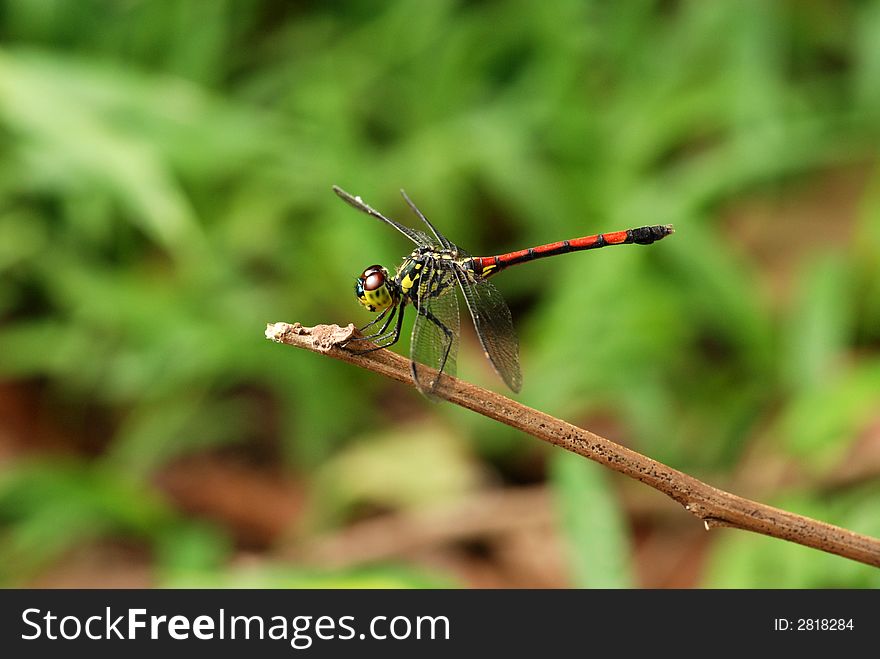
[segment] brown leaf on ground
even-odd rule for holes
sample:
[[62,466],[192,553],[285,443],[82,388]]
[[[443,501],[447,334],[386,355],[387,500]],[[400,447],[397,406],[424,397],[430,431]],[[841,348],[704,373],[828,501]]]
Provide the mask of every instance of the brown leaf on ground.
[[181,460],[163,469],[155,479],[156,485],[175,502],[176,507],[192,515],[204,517],[217,522],[230,531],[238,544],[251,549],[268,548],[296,522],[304,508],[303,489],[288,473],[256,467],[232,459],[200,456]]

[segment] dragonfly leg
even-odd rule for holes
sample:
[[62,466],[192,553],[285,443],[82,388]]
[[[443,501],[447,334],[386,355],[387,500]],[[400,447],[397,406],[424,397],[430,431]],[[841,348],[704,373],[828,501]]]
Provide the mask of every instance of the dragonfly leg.
[[394,314],[398,312],[395,306],[385,323],[379,331],[362,337],[351,339],[353,341],[371,341],[377,344],[381,348],[386,348],[391,345],[394,345],[400,337],[400,329],[403,318],[403,310],[397,318],[397,323],[392,330],[388,330],[388,327],[394,318]]
[[[381,329],[371,334],[351,338],[346,341],[346,345],[360,341],[383,342],[390,337],[394,337],[394,330],[388,332],[386,331],[393,319],[397,311],[397,307],[393,307],[384,324]],[[371,324],[376,323],[374,321],[359,330],[362,331]],[[397,339],[395,338],[387,345],[391,345]],[[380,317],[384,316],[386,312],[383,312]],[[387,344],[383,343],[382,348]]]
[[393,318],[394,312],[396,311],[396,307],[392,307],[385,310],[378,315],[375,319],[370,322],[359,328],[359,331],[362,333],[367,329],[378,323],[391,311],[391,315],[383,328],[377,333],[380,334],[385,331],[391,318]]
[[[397,315],[397,321],[393,330],[385,332],[393,319],[398,308],[393,306],[391,313],[382,328],[375,334],[363,337],[355,337],[346,342],[345,348],[358,354],[365,354],[388,347],[396,343],[399,339],[404,314],[402,307]],[[347,346],[354,341],[372,341],[378,345],[362,350],[352,350]]]

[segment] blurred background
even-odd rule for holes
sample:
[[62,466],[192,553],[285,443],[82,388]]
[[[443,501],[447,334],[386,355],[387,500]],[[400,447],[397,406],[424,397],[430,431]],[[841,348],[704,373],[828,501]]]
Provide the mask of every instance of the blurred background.
[[[354,278],[370,263],[395,266],[411,246],[399,234],[343,204],[330,190],[336,183],[404,224],[416,221],[399,196],[401,186],[452,240],[474,254],[493,254],[566,238],[648,224],[673,223],[678,233],[659,244],[569,255],[517,267],[497,278],[520,334],[524,382],[519,401],[590,429],[724,489],[874,536],[880,536],[880,2],[496,1],[376,2],[1,0],[0,10],[0,586],[517,587],[879,587],[880,571],[817,551],[729,529],[710,532],[664,495],[452,405],[428,403],[412,389],[345,364],[264,340],[266,322],[363,324],[370,318],[353,297]],[[458,374],[502,392],[465,322]]]

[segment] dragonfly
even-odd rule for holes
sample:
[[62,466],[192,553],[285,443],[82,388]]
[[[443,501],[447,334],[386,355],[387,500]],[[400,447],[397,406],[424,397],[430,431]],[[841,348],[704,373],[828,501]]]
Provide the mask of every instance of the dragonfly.
[[[520,392],[522,384],[518,341],[509,307],[490,279],[506,268],[526,262],[572,252],[626,244],[649,245],[673,233],[672,225],[653,225],[559,241],[493,256],[472,256],[443,235],[401,189],[402,198],[426,227],[427,232],[413,229],[388,218],[355,196],[334,185],[333,190],[343,200],[356,209],[394,228],[416,245],[413,251],[406,256],[393,274],[382,265],[371,265],[362,271],[355,284],[355,293],[361,305],[378,316],[360,329],[361,335],[348,340],[345,349],[365,353],[390,347],[401,338],[404,311],[409,305],[415,309],[416,316],[412,329],[410,349],[411,374],[417,389],[429,399],[435,400],[444,382],[443,374],[455,377],[460,329],[459,305],[456,288],[464,300],[485,356],[497,374],[512,391]],[[364,342],[365,348],[356,348],[357,342]]]

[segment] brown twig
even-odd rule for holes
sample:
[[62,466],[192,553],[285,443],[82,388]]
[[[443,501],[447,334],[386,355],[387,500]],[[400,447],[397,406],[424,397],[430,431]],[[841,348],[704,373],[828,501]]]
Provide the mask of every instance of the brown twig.
[[[497,394],[460,380],[444,376],[444,383],[438,395],[446,400],[523,431],[535,437],[605,465],[618,472],[641,481],[667,495],[703,521],[707,530],[717,526],[728,526],[786,540],[875,566],[880,567],[880,540],[763,504],[717,489],[699,480],[597,435]],[[317,352],[363,367],[390,378],[412,385],[409,360],[387,349],[359,355],[339,346],[358,333],[354,326],[319,325],[311,328],[299,324],[275,323],[267,326],[266,337],[272,340]]]

